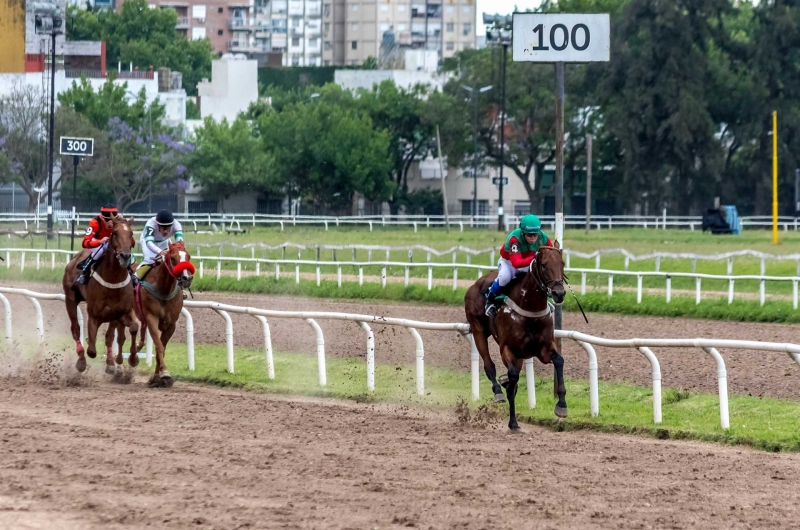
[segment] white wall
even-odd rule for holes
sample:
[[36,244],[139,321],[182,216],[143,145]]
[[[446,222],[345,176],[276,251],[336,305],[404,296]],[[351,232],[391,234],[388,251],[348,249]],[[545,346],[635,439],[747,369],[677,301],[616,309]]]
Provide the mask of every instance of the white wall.
[[375,84],[379,84],[386,80],[392,80],[398,87],[409,89],[418,84],[428,85],[435,89],[441,90],[444,84],[444,78],[428,72],[420,71],[390,70],[336,70],[334,76],[335,83],[345,89],[350,90],[364,89],[371,90]]
[[212,61],[212,80],[198,83],[198,98],[202,118],[211,117],[218,121],[224,118],[232,122],[240,112],[246,111],[250,104],[258,100],[258,79],[257,60],[246,60],[237,56],[224,55],[222,59]]

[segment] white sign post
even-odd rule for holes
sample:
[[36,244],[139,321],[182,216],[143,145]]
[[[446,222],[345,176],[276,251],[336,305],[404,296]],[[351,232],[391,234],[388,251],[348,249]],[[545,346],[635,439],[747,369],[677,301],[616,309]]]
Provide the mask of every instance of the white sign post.
[[[521,62],[554,63],[556,84],[556,124],[555,227],[555,237],[564,248],[563,179],[564,160],[563,155],[564,141],[565,63],[606,62],[610,60],[610,18],[609,14],[513,13],[512,47],[513,61]],[[555,314],[555,328],[561,330],[562,316],[561,306],[557,304]],[[557,339],[559,352],[561,349],[561,340]]]

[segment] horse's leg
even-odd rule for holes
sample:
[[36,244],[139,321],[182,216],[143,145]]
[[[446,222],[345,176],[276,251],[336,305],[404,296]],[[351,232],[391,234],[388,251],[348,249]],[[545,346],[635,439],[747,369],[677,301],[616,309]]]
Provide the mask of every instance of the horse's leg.
[[115,363],[113,353],[114,333],[117,328],[117,323],[113,321],[108,324],[109,325],[105,334],[106,356],[106,362],[105,373],[113,375],[116,371]]
[[484,332],[480,331],[473,331],[473,337],[477,349],[482,359],[486,376],[492,384],[492,389],[494,396],[494,401],[498,403],[506,402],[506,400],[501,387],[497,380],[496,368],[494,363],[491,358],[488,345],[488,339]]
[[523,360],[516,358],[506,346],[502,354],[503,360],[508,368],[508,384],[506,388],[509,406],[510,417],[508,427],[513,431],[519,431],[519,426],[516,418],[515,401],[520,374],[523,364]]
[[166,369],[164,362],[164,354],[165,348],[161,340],[161,333],[159,329],[159,320],[157,316],[150,314],[146,315],[146,323],[151,335],[156,353],[156,364],[155,371],[149,382],[149,386],[154,387],[171,387],[174,381],[171,375]]
[[[129,359],[128,357],[129,366],[134,367],[138,366],[139,362],[138,354],[144,341],[143,338],[137,345],[137,335],[140,330],[140,326],[143,332],[146,327],[140,323],[134,311],[131,311],[121,320],[120,329],[121,336],[124,337],[124,329],[126,326],[131,335],[131,345]],[[144,333],[142,333],[142,337],[144,337]]]
[[81,342],[80,329],[77,312],[79,309],[79,304],[72,298],[68,296],[65,300],[65,304],[70,322],[70,327],[72,336],[76,344],[76,352],[78,356],[78,360],[76,363],[76,369],[80,372],[85,371],[86,367],[85,351]]
[[123,365],[123,354],[124,344],[126,339],[125,334],[125,328],[122,322],[117,322],[117,340],[118,352],[115,358],[116,365]]
[[554,391],[558,398],[558,400],[555,406],[555,416],[562,418],[566,418],[568,414],[567,404],[565,400],[566,392],[563,375],[563,371],[564,359],[556,349],[554,344],[552,351],[551,360],[554,366]]
[[96,358],[96,342],[97,334],[99,327],[99,322],[89,313],[87,326],[88,338],[88,342],[86,354],[91,358]]

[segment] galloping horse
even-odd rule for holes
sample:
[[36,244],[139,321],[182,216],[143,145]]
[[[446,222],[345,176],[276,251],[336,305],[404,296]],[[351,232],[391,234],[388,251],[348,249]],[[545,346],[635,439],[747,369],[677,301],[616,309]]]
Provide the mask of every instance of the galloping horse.
[[493,320],[485,315],[485,291],[496,277],[498,272],[487,273],[470,287],[465,296],[465,311],[478,350],[483,360],[485,374],[491,382],[496,403],[505,401],[501,387],[497,380],[495,366],[489,354],[488,339],[489,332],[499,345],[502,360],[508,369],[507,382],[503,382],[508,398],[510,413],[509,429],[519,430],[515,412],[515,399],[520,373],[525,359],[535,357],[545,364],[552,362],[555,370],[554,392],[559,397],[555,409],[555,416],[567,417],[566,392],[563,377],[563,358],[558,351],[554,337],[554,324],[548,304],[548,297],[552,297],[557,304],[563,302],[565,291],[563,283],[564,277],[564,265],[558,240],[553,247],[541,247],[522,279],[513,283],[508,290],[505,304]]
[[166,368],[164,358],[166,345],[174,333],[183,305],[182,289],[188,289],[191,285],[195,270],[190,261],[190,256],[183,244],[171,244],[160,262],[149,271],[144,279],[140,281],[136,288],[136,305],[139,316],[144,323],[141,329],[140,344],[145,340],[145,329],[149,329],[156,351],[156,364],[155,371],[148,384],[152,387],[172,387],[174,380]]
[[[71,323],[71,332],[76,344],[77,359],[76,369],[81,372],[87,369],[77,316],[78,306],[81,301],[86,301],[88,317],[88,349],[86,353],[91,358],[96,358],[96,337],[99,326],[103,323],[109,323],[105,338],[107,351],[106,360],[106,373],[113,374],[116,370],[115,364],[122,364],[122,348],[125,341],[124,327],[129,328],[132,343],[129,364],[134,367],[138,362],[136,355],[142,343],[137,346],[136,337],[139,330],[139,322],[134,311],[134,294],[128,269],[132,259],[131,249],[135,243],[131,226],[135,219],[118,216],[112,219],[112,231],[105,256],[97,266],[86,286],[75,282],[81,271],[76,266],[90,254],[90,249],[84,250],[73,258],[66,266],[62,282],[67,312]],[[115,360],[112,353],[112,346],[115,330],[119,331],[117,340],[120,352]]]

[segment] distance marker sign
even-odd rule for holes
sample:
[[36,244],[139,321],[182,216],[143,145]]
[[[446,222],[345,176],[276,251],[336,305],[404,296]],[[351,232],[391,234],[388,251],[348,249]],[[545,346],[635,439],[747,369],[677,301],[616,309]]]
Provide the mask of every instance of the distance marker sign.
[[60,154],[63,155],[89,156],[93,156],[93,138],[88,138],[60,137]]
[[559,14],[513,13],[513,61],[546,63],[551,62],[577,63],[596,62],[607,62],[610,58],[610,18],[608,14]]

